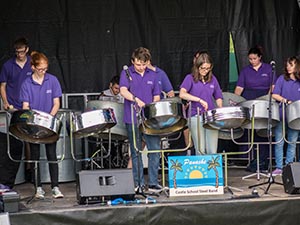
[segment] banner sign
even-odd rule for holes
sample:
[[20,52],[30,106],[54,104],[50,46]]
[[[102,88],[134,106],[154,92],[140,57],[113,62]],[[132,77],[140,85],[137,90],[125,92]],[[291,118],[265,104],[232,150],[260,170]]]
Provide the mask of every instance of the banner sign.
[[222,155],[217,154],[213,155],[186,156],[172,156],[168,157],[169,180],[170,196],[186,196],[205,195],[209,195],[224,194],[224,183],[223,178],[222,159]]

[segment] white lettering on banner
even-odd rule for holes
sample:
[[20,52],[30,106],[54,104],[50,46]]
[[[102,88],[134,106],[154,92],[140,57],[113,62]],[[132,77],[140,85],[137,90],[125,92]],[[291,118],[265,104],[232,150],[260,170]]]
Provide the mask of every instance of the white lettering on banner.
[[205,159],[197,160],[190,161],[189,159],[184,159],[184,165],[188,165],[186,164],[191,165],[195,165],[206,164],[206,160]]

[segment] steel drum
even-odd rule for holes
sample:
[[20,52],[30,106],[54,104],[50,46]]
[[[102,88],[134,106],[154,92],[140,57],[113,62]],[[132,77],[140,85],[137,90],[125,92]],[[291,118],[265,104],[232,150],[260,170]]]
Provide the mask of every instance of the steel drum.
[[106,109],[102,109],[85,112],[75,116],[72,122],[73,122],[73,130],[72,130],[75,138],[81,138],[86,137],[97,134],[116,125],[117,123],[114,113],[114,111],[111,107]]
[[[108,101],[96,100],[92,100],[94,101],[88,101],[86,110],[93,110],[105,108],[113,108],[116,120],[117,120],[117,124],[113,127],[110,129],[111,135],[111,139],[114,140],[126,140],[127,138],[127,131],[125,125],[123,121],[124,109],[124,105],[125,104],[116,102]],[[107,140],[108,138],[108,131],[104,131],[102,132],[97,134],[96,136],[103,139]]]
[[164,129],[172,126],[176,124],[183,116],[184,118],[182,104],[177,102],[164,100],[165,101],[160,101],[151,103],[146,105],[144,109],[144,125],[151,129]]
[[140,123],[140,130],[144,133],[150,135],[156,135],[167,136],[178,132],[183,129],[186,125],[187,121],[186,121],[182,103],[181,104],[181,99],[177,98],[167,98],[160,101],[151,103],[146,105],[144,109],[143,120],[141,125]]
[[223,97],[223,107],[233,106],[237,106],[239,102],[240,103],[244,101],[246,101],[246,99],[241,96],[237,95],[233,93],[228,92],[224,92],[222,93]]
[[58,139],[61,126],[61,121],[57,118],[47,113],[41,111],[35,110],[19,110],[14,112],[13,112],[10,124],[9,131],[16,137],[21,140],[31,143],[35,143],[44,144],[56,142]]
[[[263,100],[251,100],[240,103],[238,105],[249,108],[250,115],[250,119],[251,119],[253,114],[253,110],[252,106],[254,105],[254,129],[267,129],[268,127],[269,110],[268,112],[269,105],[269,101]],[[279,110],[279,106],[276,102],[272,102],[271,106],[272,114],[272,119],[271,121],[272,127],[275,127],[280,120]],[[242,126],[247,129],[251,129],[251,123],[247,124]]]
[[295,130],[300,130],[300,113],[299,115],[300,109],[300,100],[299,100],[292,103],[286,107],[286,115],[288,127]]
[[250,122],[249,109],[244,107],[238,106],[235,106],[231,107],[226,107],[218,108],[211,110],[208,111],[203,114],[203,127],[209,129],[225,129],[238,128]]

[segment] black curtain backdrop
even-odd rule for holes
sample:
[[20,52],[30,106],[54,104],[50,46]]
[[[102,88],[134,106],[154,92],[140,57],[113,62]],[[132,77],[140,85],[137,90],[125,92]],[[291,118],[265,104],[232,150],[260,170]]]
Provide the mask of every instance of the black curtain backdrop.
[[13,54],[12,43],[18,36],[25,36],[29,39],[31,50],[37,50],[43,52],[49,57],[50,63],[49,72],[59,77],[64,93],[97,92],[107,88],[110,78],[121,71],[124,64],[130,65],[130,57],[133,50],[141,45],[148,48],[152,51],[153,63],[166,71],[176,91],[186,74],[191,70],[193,53],[198,49],[209,51],[214,60],[214,73],[217,77],[223,90],[227,91],[229,80],[229,33],[232,32],[239,68],[247,64],[247,52],[250,47],[256,44],[262,45],[265,50],[264,58],[267,63],[273,58],[277,63],[277,70],[280,71],[284,60],[287,56],[300,54],[300,14],[297,0],[253,0],[249,1],[233,0],[74,0],[32,0],[28,1],[19,0],[1,1],[0,26],[0,66]]

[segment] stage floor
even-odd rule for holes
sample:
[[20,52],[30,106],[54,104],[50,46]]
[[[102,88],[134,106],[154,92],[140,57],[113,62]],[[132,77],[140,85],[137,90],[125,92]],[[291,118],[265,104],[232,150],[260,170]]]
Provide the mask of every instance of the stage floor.
[[[223,195],[217,195],[189,197],[169,197],[163,192],[158,196],[151,196],[158,201],[154,204],[136,204],[107,206],[107,204],[97,204],[79,205],[76,198],[76,182],[61,183],[60,188],[65,197],[61,199],[52,199],[51,192],[49,183],[42,186],[46,192],[46,200],[35,200],[27,205],[27,198],[33,195],[34,191],[34,187],[31,183],[27,183],[16,185],[14,189],[20,194],[20,211],[17,213],[10,213],[11,225],[18,224],[22,225],[31,224],[79,224],[83,225],[94,224],[181,224],[198,224],[205,220],[203,224],[296,224],[300,216],[300,197],[297,193],[292,195],[285,193],[283,186],[275,183],[258,186],[254,188],[249,188],[249,186],[267,182],[269,178],[265,176],[261,176],[259,181],[256,176],[245,179],[241,178],[251,174],[243,168],[233,168],[228,168],[228,184]],[[276,182],[282,182],[281,175],[274,178]],[[253,191],[257,191],[258,195],[252,195]],[[267,193],[264,193],[269,186],[270,187]],[[245,222],[237,222],[242,219]],[[137,197],[142,199],[142,195]]]

